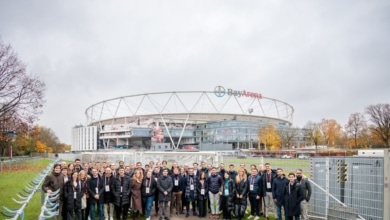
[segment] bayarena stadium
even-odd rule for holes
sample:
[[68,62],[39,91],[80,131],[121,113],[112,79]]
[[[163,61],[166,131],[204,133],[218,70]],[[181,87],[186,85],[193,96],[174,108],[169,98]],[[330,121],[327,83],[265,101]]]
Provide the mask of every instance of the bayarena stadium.
[[292,126],[294,108],[287,103],[273,98],[264,97],[261,93],[216,86],[213,91],[181,91],[150,93],[132,95],[110,99],[92,105],[86,109],[86,125],[75,126],[72,130],[72,151],[92,151],[100,149],[147,149],[159,151],[180,150],[193,150],[206,151],[261,148],[261,141],[258,137],[259,130],[270,123],[278,129]]

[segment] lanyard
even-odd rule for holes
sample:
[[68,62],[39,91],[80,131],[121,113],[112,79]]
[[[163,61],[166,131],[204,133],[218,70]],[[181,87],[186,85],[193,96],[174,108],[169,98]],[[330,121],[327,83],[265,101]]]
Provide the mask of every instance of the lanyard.
[[271,182],[271,174],[266,173],[266,176],[267,182]]

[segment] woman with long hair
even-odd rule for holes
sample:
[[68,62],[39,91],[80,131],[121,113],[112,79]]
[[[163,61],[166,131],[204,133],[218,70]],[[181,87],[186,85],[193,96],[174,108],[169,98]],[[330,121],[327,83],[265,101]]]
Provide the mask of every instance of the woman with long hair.
[[197,199],[199,215],[200,218],[206,217],[207,213],[206,205],[208,197],[208,185],[206,179],[206,175],[204,172],[200,172],[197,187]]
[[223,219],[231,219],[231,211],[233,211],[234,207],[234,198],[236,194],[235,185],[234,181],[232,179],[231,180],[228,172],[225,172],[224,174],[224,178],[222,186],[222,192],[220,192],[221,198],[221,206],[223,214]]
[[[88,198],[89,196],[87,188],[87,184],[88,176],[85,170],[81,170],[79,173],[79,181],[80,179],[82,186],[83,184],[83,196],[85,196],[86,207],[81,207],[81,211],[82,217],[83,220],[88,220],[89,212],[89,202],[88,204],[89,199]],[[84,200],[84,198],[81,199]]]
[[132,206],[133,206],[132,209],[134,211],[133,216],[134,216],[134,220],[138,220],[139,218],[140,210],[142,210],[142,196],[141,192],[143,175],[142,174],[142,170],[140,169],[136,169],[131,180],[131,185],[130,183],[131,188],[131,192]]
[[76,218],[74,219],[81,220],[82,220],[81,209],[81,199],[84,194],[84,192],[83,183],[79,180],[77,171],[71,174],[71,179],[65,184],[64,189],[64,195],[66,199],[67,202],[65,207],[67,212],[66,219],[68,220],[72,220],[73,218],[73,213],[75,213]]
[[236,188],[235,202],[234,213],[238,220],[241,220],[244,216],[247,205],[248,184],[247,177],[246,173],[244,169],[240,169],[235,179],[235,190]]
[[68,174],[73,174],[75,170],[74,168],[74,164],[73,163],[69,163],[68,166]]

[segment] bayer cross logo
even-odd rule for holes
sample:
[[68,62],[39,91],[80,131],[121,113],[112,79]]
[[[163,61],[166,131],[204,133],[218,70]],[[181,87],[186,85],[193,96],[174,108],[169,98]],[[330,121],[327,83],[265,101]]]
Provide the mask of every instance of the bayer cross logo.
[[226,94],[225,89],[223,86],[216,86],[214,90],[215,95],[218,97],[222,97]]

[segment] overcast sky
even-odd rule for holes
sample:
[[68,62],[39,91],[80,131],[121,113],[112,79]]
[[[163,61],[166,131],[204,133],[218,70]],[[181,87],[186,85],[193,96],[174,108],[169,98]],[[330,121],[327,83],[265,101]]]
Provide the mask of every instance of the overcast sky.
[[217,85],[261,93],[265,96],[287,102],[295,108],[294,125],[302,128],[309,120],[317,122],[324,118],[337,120],[341,125],[345,125],[350,114],[363,111],[369,104],[390,103],[390,6],[389,0],[361,1],[357,0],[305,1],[198,1],[57,1],[1,0],[0,5],[0,36],[4,43],[11,44],[18,56],[27,66],[27,71],[40,77],[47,84],[46,103],[38,124],[54,129],[61,142],[71,144],[71,129],[75,124],[85,124],[85,109],[95,103],[116,97],[142,93],[168,91],[212,91]]

